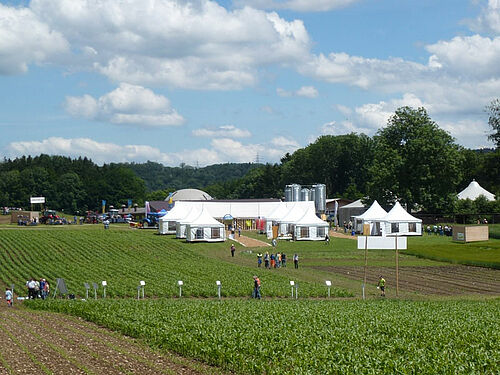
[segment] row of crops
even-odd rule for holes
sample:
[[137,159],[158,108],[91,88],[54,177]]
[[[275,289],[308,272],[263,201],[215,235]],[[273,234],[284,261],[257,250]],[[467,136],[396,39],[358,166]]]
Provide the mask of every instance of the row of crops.
[[229,300],[220,302],[212,300],[179,300],[167,299],[140,301],[130,300],[108,301],[51,301],[47,303],[30,302],[29,307],[36,309],[45,309],[75,315],[134,337],[142,338],[153,347],[174,351],[238,373],[265,374],[495,374],[500,372],[500,299],[485,301],[393,301],[387,300],[353,301]]
[[[216,280],[220,280],[222,284],[221,296],[250,296],[253,283],[252,276],[258,271],[253,267],[229,263],[207,255],[209,252],[228,244],[204,244],[190,245],[180,240],[155,235],[151,232],[130,230],[126,228],[105,231],[101,228],[88,228],[73,229],[69,228],[43,229],[8,229],[0,230],[0,282],[6,285],[14,284],[18,292],[24,291],[26,280],[32,277],[48,279],[54,289],[56,278],[64,278],[70,293],[85,297],[84,283],[107,281],[106,296],[111,297],[132,297],[136,295],[139,282],[144,279],[146,296],[176,296],[179,292],[177,281],[181,279],[184,283],[182,296],[213,297],[217,295]],[[283,272],[265,272],[261,270],[262,292],[263,296],[288,296],[290,292],[289,283],[290,277]],[[323,284],[307,282],[302,282],[300,281],[300,296],[326,296],[327,290]],[[351,296],[349,292],[339,288],[331,288],[332,296]],[[97,295],[102,296],[102,288]]]

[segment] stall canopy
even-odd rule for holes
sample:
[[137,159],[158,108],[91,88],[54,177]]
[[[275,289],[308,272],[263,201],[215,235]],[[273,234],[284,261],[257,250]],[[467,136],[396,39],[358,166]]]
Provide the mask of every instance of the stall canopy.
[[224,224],[220,223],[209,214],[207,210],[202,210],[196,218],[186,225],[186,241],[190,242],[205,241],[209,242],[224,241],[225,239],[225,235]]
[[465,188],[465,189],[458,194],[458,199],[462,200],[469,199],[474,200],[478,198],[479,196],[483,195],[486,199],[490,201],[494,201],[495,199],[495,195],[483,188],[474,180]]
[[186,238],[186,226],[198,217],[201,211],[203,211],[203,207],[202,205],[200,206],[192,206],[192,208],[187,215],[183,218],[177,221],[176,222],[176,237],[179,238]]
[[303,216],[295,223],[293,232],[295,240],[325,240],[326,236],[328,232],[329,224],[317,217],[313,210],[307,210]]
[[360,199],[353,202],[338,208],[338,216],[339,222],[338,220],[339,225],[343,225],[344,222],[348,223],[349,220],[351,220],[351,217],[355,217],[362,214],[367,210],[365,206]]
[[385,217],[377,221],[381,223],[382,236],[409,235],[421,235],[422,224],[422,220],[414,217],[410,214],[401,206],[399,202],[396,202],[392,209],[387,214]]
[[380,226],[379,221],[388,214],[379,204],[376,200],[372,203],[369,209],[362,214],[354,217],[355,219],[355,230],[358,232],[363,232],[363,224],[370,224],[370,235],[380,235]]
[[158,227],[159,234],[176,234],[176,222],[181,220],[187,217],[190,212],[194,209],[194,205],[183,204],[186,202],[177,202],[172,209],[162,217],[159,220],[159,229]]

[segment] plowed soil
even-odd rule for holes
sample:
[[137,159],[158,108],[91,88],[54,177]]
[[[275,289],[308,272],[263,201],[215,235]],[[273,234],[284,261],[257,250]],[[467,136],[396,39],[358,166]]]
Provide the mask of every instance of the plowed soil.
[[[446,296],[479,294],[488,295],[500,295],[500,270],[477,267],[456,265],[448,266],[416,267],[407,266],[399,268],[399,285],[400,291],[429,295],[442,295]],[[367,284],[376,285],[380,274],[386,279],[386,288],[389,290],[394,290],[396,285],[396,276],[395,267],[367,267]],[[341,275],[348,278],[362,281],[364,277],[364,267],[346,266],[337,266],[323,267],[319,266],[314,268]]]
[[59,374],[63,375],[90,374],[139,374],[143,375],[164,374],[220,374],[221,370],[171,354],[160,354],[152,350],[142,343],[74,317],[46,312],[33,312],[19,307],[7,308],[3,299],[0,311],[0,374]]

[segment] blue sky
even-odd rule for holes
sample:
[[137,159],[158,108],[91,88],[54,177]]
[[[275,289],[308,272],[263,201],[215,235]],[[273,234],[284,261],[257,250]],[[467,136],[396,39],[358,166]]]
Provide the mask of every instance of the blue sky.
[[201,166],[224,162],[253,162],[258,155],[260,162],[276,162],[286,153],[308,145],[321,135],[337,135],[355,132],[372,135],[387,124],[387,119],[399,106],[425,107],[433,119],[462,145],[470,148],[489,147],[487,117],[484,107],[500,94],[500,0],[218,0],[38,0],[26,1],[0,0],[0,156],[7,157],[42,153],[90,157],[97,163],[151,160],[174,166],[184,163]]

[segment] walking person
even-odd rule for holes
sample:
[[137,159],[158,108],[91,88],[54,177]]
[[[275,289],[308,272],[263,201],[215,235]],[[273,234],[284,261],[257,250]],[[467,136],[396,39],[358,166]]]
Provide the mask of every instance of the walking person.
[[298,263],[299,261],[299,257],[297,253],[295,253],[293,257],[293,258],[295,269],[298,269],[299,267]]
[[241,228],[242,227],[238,226],[238,237],[241,237]]
[[257,276],[253,276],[254,284],[254,286],[253,297],[257,299],[261,299],[261,295],[260,290],[261,284],[260,280]]
[[264,258],[265,268],[268,269],[270,268],[270,256],[268,252],[266,252],[264,256]]
[[263,257],[262,253],[259,252],[257,255],[257,260],[258,266],[260,269],[262,262],[262,257]]
[[287,254],[283,253],[281,254],[282,266],[282,267],[286,268],[286,255]]
[[231,256],[234,257],[235,252],[235,248],[234,244],[232,244],[230,249],[231,253]]
[[35,297],[35,291],[36,283],[34,279],[32,278],[28,281],[27,281],[26,285],[28,289],[28,298],[30,299],[34,299]]
[[379,277],[379,281],[377,287],[377,288],[381,290],[381,296],[383,297],[387,296],[385,294],[385,284],[386,282],[384,278],[383,278],[381,274]]
[[5,295],[5,297],[7,304],[8,307],[12,307],[12,303],[13,297],[12,291],[8,288],[6,288]]

